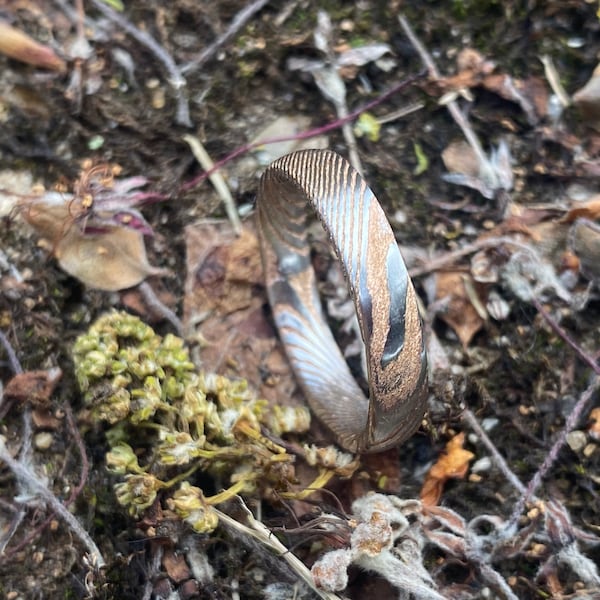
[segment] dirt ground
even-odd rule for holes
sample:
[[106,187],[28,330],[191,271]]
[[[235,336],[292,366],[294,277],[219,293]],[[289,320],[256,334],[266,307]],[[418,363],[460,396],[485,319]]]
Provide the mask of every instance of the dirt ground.
[[[0,28],[0,377],[0,432],[2,447],[76,517],[107,563],[102,570],[74,531],[29,481],[0,459],[0,597],[12,600],[52,598],[367,598],[600,598],[600,415],[598,394],[600,321],[600,137],[600,86],[593,76],[600,54],[598,3],[582,1],[519,2],[469,1],[437,2],[284,0],[277,2],[140,1],[79,3],[66,0],[0,0],[0,20],[37,41],[46,50],[16,54],[2,45],[10,36]],[[117,501],[113,487],[124,478],[106,470],[109,425],[95,419],[77,382],[73,354],[75,340],[109,309],[128,310],[163,336],[181,329],[193,359],[204,371],[247,380],[251,392],[272,403],[301,407],[304,403],[275,334],[262,282],[253,218],[258,176],[275,153],[270,144],[249,148],[253,141],[313,130],[316,136],[291,142],[287,148],[326,146],[347,157],[354,142],[365,176],[389,217],[423,303],[431,372],[428,417],[417,433],[399,449],[361,458],[345,476],[338,470],[324,490],[303,501],[284,499],[284,492],[307,487],[316,475],[298,449],[295,469],[240,496],[282,544],[309,568],[329,551],[347,549],[360,520],[351,504],[373,490],[422,504],[393,505],[409,520],[390,524],[386,566],[372,557],[349,561],[348,584],[327,595],[304,584],[300,572],[253,529],[235,498],[217,506],[243,528],[224,521],[213,531],[198,533],[172,510],[171,491],[162,490],[147,509],[132,517]],[[332,324],[344,348],[357,340],[348,318],[342,280],[319,227],[310,226],[315,266]],[[242,218],[244,235],[235,238],[222,202],[184,137],[200,140],[213,162],[226,159],[221,170]],[[91,232],[101,236],[120,219],[111,252],[89,266],[68,262],[74,247],[87,249]],[[235,483],[230,471],[199,468],[187,479],[209,497]],[[388,96],[383,94],[423,70],[423,57],[398,20],[402,13],[438,68]],[[308,432],[284,435],[286,453],[293,454],[304,442],[325,446],[335,440],[315,422]],[[486,161],[465,147],[463,132],[449,109],[453,102],[481,143]],[[234,28],[242,10],[255,6],[245,25]],[[357,115],[342,132],[343,111]],[[377,99],[365,118],[358,109]],[[215,51],[196,62],[213,43]]]

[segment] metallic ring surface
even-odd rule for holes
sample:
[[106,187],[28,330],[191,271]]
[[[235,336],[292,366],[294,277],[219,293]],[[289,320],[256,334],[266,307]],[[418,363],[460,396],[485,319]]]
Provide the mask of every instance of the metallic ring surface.
[[[348,162],[333,151],[305,150],[287,155],[273,162],[261,178],[257,200],[258,227],[268,295],[278,330],[297,378],[315,414],[333,433],[341,447],[354,452],[377,452],[398,445],[409,437],[419,425],[425,411],[427,391],[427,367],[423,333],[414,289],[387,218],[372,191]],[[369,400],[363,393],[351,373],[324,318],[305,233],[306,216],[309,208],[317,215],[342,266],[350,294],[353,299],[366,352],[369,386]]]

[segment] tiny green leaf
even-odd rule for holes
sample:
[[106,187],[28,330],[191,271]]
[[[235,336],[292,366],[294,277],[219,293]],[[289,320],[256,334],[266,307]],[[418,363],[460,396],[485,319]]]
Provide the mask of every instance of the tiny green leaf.
[[413,145],[414,150],[417,161],[417,165],[414,170],[414,175],[419,175],[423,173],[428,169],[429,165],[429,161],[422,148],[416,141]]

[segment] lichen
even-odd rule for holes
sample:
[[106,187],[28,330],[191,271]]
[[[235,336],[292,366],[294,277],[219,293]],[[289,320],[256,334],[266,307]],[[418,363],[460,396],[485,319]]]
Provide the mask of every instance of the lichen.
[[[106,437],[109,447],[106,457],[106,468],[121,478],[115,486],[116,499],[133,516],[138,518],[158,500],[198,531],[211,531],[218,524],[214,506],[240,493],[288,493],[294,480],[293,455],[261,433],[263,427],[277,435],[291,431],[301,432],[309,428],[310,418],[307,409],[281,406],[271,407],[252,393],[244,380],[232,380],[219,375],[197,372],[182,339],[172,335],[160,336],[138,318],[123,312],[112,312],[102,317],[77,339],[73,349],[75,370],[88,415],[93,421],[107,424]],[[210,497],[192,483],[194,474],[199,469],[229,483],[228,489]]]

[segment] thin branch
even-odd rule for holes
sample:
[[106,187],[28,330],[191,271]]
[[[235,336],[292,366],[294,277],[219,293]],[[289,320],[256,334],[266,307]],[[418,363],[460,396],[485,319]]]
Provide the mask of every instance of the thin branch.
[[544,72],[547,80],[552,90],[563,108],[568,108],[571,103],[571,99],[563,86],[558,73],[550,55],[543,55],[539,58],[544,68]]
[[512,238],[505,236],[500,237],[484,238],[468,244],[456,251],[445,253],[432,259],[423,267],[413,268],[409,270],[409,274],[413,277],[424,275],[428,273],[442,269],[451,265],[461,258],[479,251],[485,248],[496,248],[504,244],[517,248],[532,255],[536,255],[534,249],[530,246],[522,242],[517,241]]
[[526,504],[531,498],[558,457],[559,452],[566,443],[567,436],[576,426],[589,402],[600,385],[600,378],[595,376],[587,388],[582,394],[574,407],[571,411],[560,434],[550,449],[541,465],[530,481],[525,491],[521,496],[516,503],[511,516],[508,529],[512,526],[516,525]]
[[249,536],[257,540],[272,551],[285,560],[295,573],[321,598],[325,600],[340,600],[339,596],[316,587],[312,576],[310,572],[304,564],[278,540],[266,526],[254,517],[241,498],[239,499],[247,519],[249,525],[245,525],[234,519],[222,511],[215,509],[222,523],[239,534]]
[[[69,507],[83,491],[89,475],[89,463],[84,444],[70,405],[66,403],[65,408],[65,412],[70,433],[74,440],[80,455],[81,463],[81,471],[78,485],[72,490],[70,496],[64,503],[65,508]],[[38,526],[15,546],[6,554],[13,555],[21,550],[32,542],[43,531],[52,523],[56,516],[56,512],[51,512],[51,514]]]
[[231,40],[250,19],[267,4],[268,0],[254,0],[236,14],[227,28],[215,41],[202,51],[198,57],[182,67],[181,72],[186,75],[191,71],[201,68],[221,47]]
[[179,336],[183,338],[183,333],[184,329],[180,319],[177,316],[174,311],[169,308],[159,299],[154,290],[146,281],[139,284],[138,288],[145,302],[151,310],[171,324]]
[[[219,172],[213,172],[209,177],[210,180],[223,203],[226,212],[235,234],[239,236],[242,230],[242,226],[235,202],[224,178]],[[205,171],[210,172],[214,166],[214,162],[197,136],[187,135],[182,138],[189,146],[194,156],[200,165]]]
[[23,370],[19,360],[13,348],[5,334],[0,330],[0,343],[6,352],[7,356],[11,369],[14,374],[22,374]]
[[65,521],[73,533],[77,536],[87,549],[92,558],[93,564],[99,568],[105,565],[104,559],[99,549],[91,537],[75,517],[53,494],[40,480],[36,474],[27,466],[14,459],[6,447],[4,439],[0,437],[0,458],[9,468],[20,482],[41,497],[60,518]]
[[555,320],[545,309],[536,297],[532,296],[531,301],[534,305],[540,314],[548,324],[553,331],[560,337],[573,349],[583,362],[592,368],[596,375],[600,375],[600,365],[580,346],[573,339]]
[[487,434],[483,429],[475,416],[470,409],[466,409],[461,416],[466,421],[490,452],[496,465],[511,484],[519,493],[524,494],[526,489],[523,484],[510,468],[505,460]]
[[[449,100],[445,105],[453,118],[462,131],[467,141],[476,155],[480,166],[480,171],[487,175],[494,173],[494,169],[483,149],[474,131],[455,100]],[[440,79],[440,74],[430,54],[418,38],[407,21],[404,16],[400,15],[399,20],[401,26],[405,34],[417,52],[432,77],[436,79]]]
[[168,81],[174,91],[177,101],[177,105],[176,122],[186,127],[192,127],[192,123],[190,118],[188,102],[183,90],[187,84],[182,72],[168,52],[148,33],[137,28],[124,17],[114,10],[101,0],[90,0],[96,9],[111,21],[120,27],[141,44],[151,51],[164,67],[168,75]]

